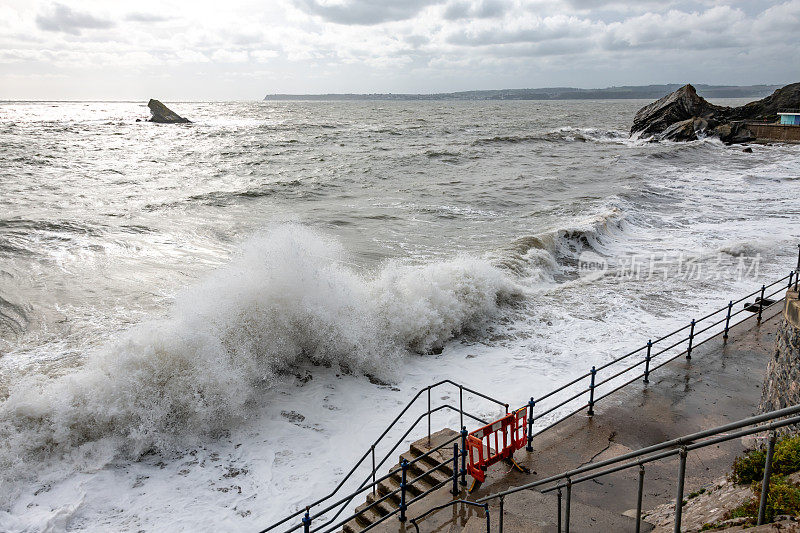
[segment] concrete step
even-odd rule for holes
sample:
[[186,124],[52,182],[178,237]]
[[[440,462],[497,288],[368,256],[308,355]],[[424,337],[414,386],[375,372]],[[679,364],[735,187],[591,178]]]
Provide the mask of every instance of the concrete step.
[[[413,480],[422,476],[417,482],[422,481],[426,482],[430,485],[433,486],[448,479],[452,479],[452,464],[451,460],[442,464],[435,469],[437,463],[431,464],[423,460],[410,465],[407,471],[407,479],[409,483]],[[409,452],[401,455],[401,459],[409,460],[413,458]]]
[[[453,455],[452,446],[446,446],[436,451],[410,465],[407,471],[407,480],[406,497],[409,501],[436,485],[452,478],[452,459]],[[400,504],[400,493],[398,492],[374,505],[370,504],[400,488],[401,474],[399,471],[378,484],[375,496],[371,491],[366,494],[366,502],[355,509],[360,514],[344,525],[342,530],[346,533],[356,533],[397,509]],[[411,444],[409,451],[400,455],[399,461],[406,460],[410,462],[422,456],[429,450],[446,442],[459,434],[451,429],[444,429],[431,435],[430,442],[427,436]],[[425,473],[443,462],[445,463],[436,470]],[[400,464],[391,467],[390,471],[399,470]],[[416,477],[421,477],[416,482],[411,483]]]
[[[382,496],[392,493],[400,488],[400,476],[392,476],[378,484],[377,492]],[[427,484],[421,483],[411,485],[407,486],[407,495],[413,498],[428,489]],[[399,491],[390,497],[399,507],[400,495]]]

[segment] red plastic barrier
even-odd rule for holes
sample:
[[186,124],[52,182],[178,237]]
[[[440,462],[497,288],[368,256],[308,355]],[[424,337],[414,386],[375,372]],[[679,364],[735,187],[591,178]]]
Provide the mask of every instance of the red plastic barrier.
[[467,472],[478,482],[485,482],[485,473],[490,465],[505,459],[510,459],[515,451],[524,447],[527,443],[527,406],[508,414],[496,421],[468,434],[467,439],[467,447],[469,454],[469,462],[467,466]]

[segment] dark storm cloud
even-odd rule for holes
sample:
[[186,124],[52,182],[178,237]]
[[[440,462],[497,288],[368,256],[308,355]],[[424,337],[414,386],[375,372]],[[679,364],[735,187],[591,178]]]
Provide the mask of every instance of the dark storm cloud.
[[351,0],[343,4],[327,5],[323,4],[317,0],[295,0],[295,5],[311,14],[319,16],[328,21],[340,24],[355,25],[373,25],[386,22],[405,20],[413,17],[421,10],[430,5],[440,4],[444,0],[396,0],[388,3],[383,0]]
[[36,17],[36,23],[39,28],[46,31],[61,32],[73,35],[79,35],[82,29],[107,29],[114,25],[113,21],[98,18],[86,12],[74,11],[67,6],[60,4],[54,4],[50,12]]

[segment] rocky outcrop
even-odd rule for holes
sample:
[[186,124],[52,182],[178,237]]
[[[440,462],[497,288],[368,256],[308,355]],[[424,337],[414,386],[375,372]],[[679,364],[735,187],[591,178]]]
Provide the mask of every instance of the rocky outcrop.
[[742,120],[775,122],[777,113],[783,110],[796,110],[800,109],[800,83],[794,83],[783,87],[777,90],[771,95],[761,100],[749,103],[740,107],[731,109],[729,116],[730,120]]
[[678,129],[685,129],[689,125],[686,121],[697,118],[710,118],[724,109],[709,103],[697,94],[695,88],[691,85],[685,85],[674,92],[639,110],[634,118],[631,134],[637,134],[641,137],[647,137],[661,134],[673,126],[683,123]]
[[149,121],[159,123],[190,123],[191,121],[179,115],[171,110],[158,100],[152,99],[148,103],[148,107],[151,112],[151,117]]
[[789,290],[786,295],[783,314],[777,330],[773,356],[768,363],[763,387],[760,408],[764,412],[780,409],[788,406],[800,404],[800,304],[797,291]]
[[635,116],[631,130],[632,136],[654,140],[689,141],[704,137],[717,137],[726,143],[739,143],[753,141],[755,137],[746,125],[744,121],[776,121],[778,110],[800,108],[800,82],[780,88],[767,98],[735,108],[714,105],[699,96],[692,85],[687,85],[651,104],[640,109]]

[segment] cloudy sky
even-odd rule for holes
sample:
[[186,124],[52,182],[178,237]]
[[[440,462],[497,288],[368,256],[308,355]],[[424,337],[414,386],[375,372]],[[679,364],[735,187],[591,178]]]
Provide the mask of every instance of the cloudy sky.
[[164,99],[260,99],[267,93],[374,92],[434,92],[476,89],[572,86],[585,88],[648,83],[779,84],[800,80],[800,0],[677,0],[240,0],[188,1],[0,0],[0,99],[143,99],[154,95]]

